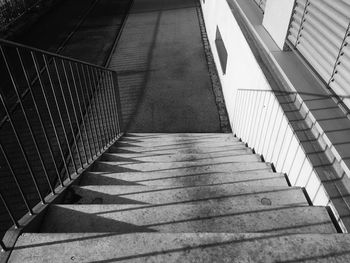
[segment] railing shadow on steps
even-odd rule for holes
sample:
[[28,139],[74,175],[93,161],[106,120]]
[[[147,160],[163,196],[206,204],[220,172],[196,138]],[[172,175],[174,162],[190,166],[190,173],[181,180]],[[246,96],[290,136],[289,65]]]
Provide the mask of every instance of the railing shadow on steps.
[[[0,173],[0,224],[6,227],[0,231],[4,232],[10,226],[8,222],[12,222],[14,228],[21,229],[23,217],[29,218],[34,215],[58,195],[80,175],[92,163],[122,135],[121,109],[116,71],[59,55],[0,39]],[[6,244],[1,242],[1,248],[6,251]]]

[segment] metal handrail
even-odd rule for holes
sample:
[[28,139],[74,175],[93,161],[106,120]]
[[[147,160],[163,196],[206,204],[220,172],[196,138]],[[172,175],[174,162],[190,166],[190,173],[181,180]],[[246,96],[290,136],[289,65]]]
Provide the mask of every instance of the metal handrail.
[[[113,71],[105,67],[86,62],[76,59],[65,56],[59,54],[46,51],[25,45],[10,41],[2,39],[0,39],[0,45],[17,46],[15,47],[26,49],[33,52],[38,52],[46,55],[49,56],[66,60],[71,62],[75,62],[81,64],[113,72]],[[19,99],[11,105],[9,111],[12,112],[18,108],[20,102]],[[26,89],[20,94],[20,98],[23,99],[28,94],[29,90],[30,89]],[[0,121],[0,126],[1,128],[3,124],[8,121],[7,117],[5,115]],[[40,69],[41,72],[45,70],[45,66]],[[37,81],[36,77],[32,82]]]
[[[0,180],[8,180],[12,185],[11,192],[0,189],[0,198],[15,228],[21,228],[19,221],[25,214],[33,216],[33,209],[37,203],[46,204],[49,196],[55,196],[101,155],[122,134],[121,111],[116,72],[106,68],[60,55],[4,40],[0,40],[0,80],[3,85],[8,84],[0,90],[0,113],[3,118],[0,127],[0,165],[4,172]],[[9,95],[12,92],[16,100],[16,108],[10,107]],[[5,245],[0,241],[1,248],[6,249]],[[38,81],[31,81],[34,77]],[[19,207],[18,202],[24,205]]]

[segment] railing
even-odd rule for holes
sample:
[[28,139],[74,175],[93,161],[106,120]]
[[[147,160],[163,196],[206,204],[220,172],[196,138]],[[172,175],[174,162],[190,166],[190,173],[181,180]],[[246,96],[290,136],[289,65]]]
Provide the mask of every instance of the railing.
[[65,187],[105,151],[121,134],[121,112],[116,73],[108,69],[58,55],[6,41],[0,39],[0,170],[1,174],[0,181],[0,212],[0,225],[7,227],[1,231],[5,231],[9,226],[6,222],[11,221],[16,228],[21,227],[19,219],[26,215],[34,215],[33,208],[39,203],[43,205]]
[[10,24],[29,10],[31,9],[38,4],[42,0],[0,0],[0,29],[5,28]]
[[[321,135],[317,135],[315,131],[315,124],[308,121],[307,113],[301,113],[301,105],[297,106],[297,94],[293,92],[265,90],[239,89],[235,95],[235,103],[232,109],[232,117],[231,117],[233,133],[257,153],[262,156],[266,162],[272,163],[276,172],[287,174],[291,185],[305,188],[311,202],[315,205],[330,206],[343,230],[346,231],[346,227],[344,227],[340,217],[337,212],[337,205],[344,205],[336,201],[334,205],[332,200],[337,200],[341,195],[337,196],[337,192],[332,190],[333,196],[330,197],[325,187],[328,187],[338,180],[338,176],[332,165],[336,162],[334,161],[326,147],[319,142]],[[320,95],[320,99],[329,97]],[[312,94],[314,98],[317,95]],[[327,170],[327,176],[324,175]]]

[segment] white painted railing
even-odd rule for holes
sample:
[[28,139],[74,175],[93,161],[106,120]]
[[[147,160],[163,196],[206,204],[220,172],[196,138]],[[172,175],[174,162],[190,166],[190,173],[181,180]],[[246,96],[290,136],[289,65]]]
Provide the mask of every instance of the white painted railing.
[[255,150],[255,152],[263,156],[265,161],[273,163],[277,172],[286,173],[290,181],[291,185],[305,187],[312,202],[318,205],[328,205],[329,199],[323,186],[307,155],[303,146],[295,132],[295,128],[286,115],[282,105],[286,108],[293,103],[289,97],[294,94],[282,92],[276,92],[269,90],[238,90],[237,92],[232,120],[232,127],[235,134]]

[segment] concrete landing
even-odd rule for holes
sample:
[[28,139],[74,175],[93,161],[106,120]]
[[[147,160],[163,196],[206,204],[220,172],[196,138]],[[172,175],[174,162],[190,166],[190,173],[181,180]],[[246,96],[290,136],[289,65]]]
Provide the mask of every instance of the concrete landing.
[[246,263],[257,262],[316,262],[320,263],[341,262],[350,262],[350,236],[338,234],[323,235],[319,234],[289,234],[285,235],[257,234],[204,233],[136,233],[130,234],[108,233],[88,233],[50,234],[23,234],[19,239],[9,262],[24,262],[28,263],[47,262],[141,262],[200,262],[205,263],[220,262]]
[[128,132],[220,132],[220,123],[205,56],[201,35],[195,0],[135,0],[134,4],[120,39],[118,46],[109,67],[119,73],[120,92],[124,118],[127,122],[132,119]]

